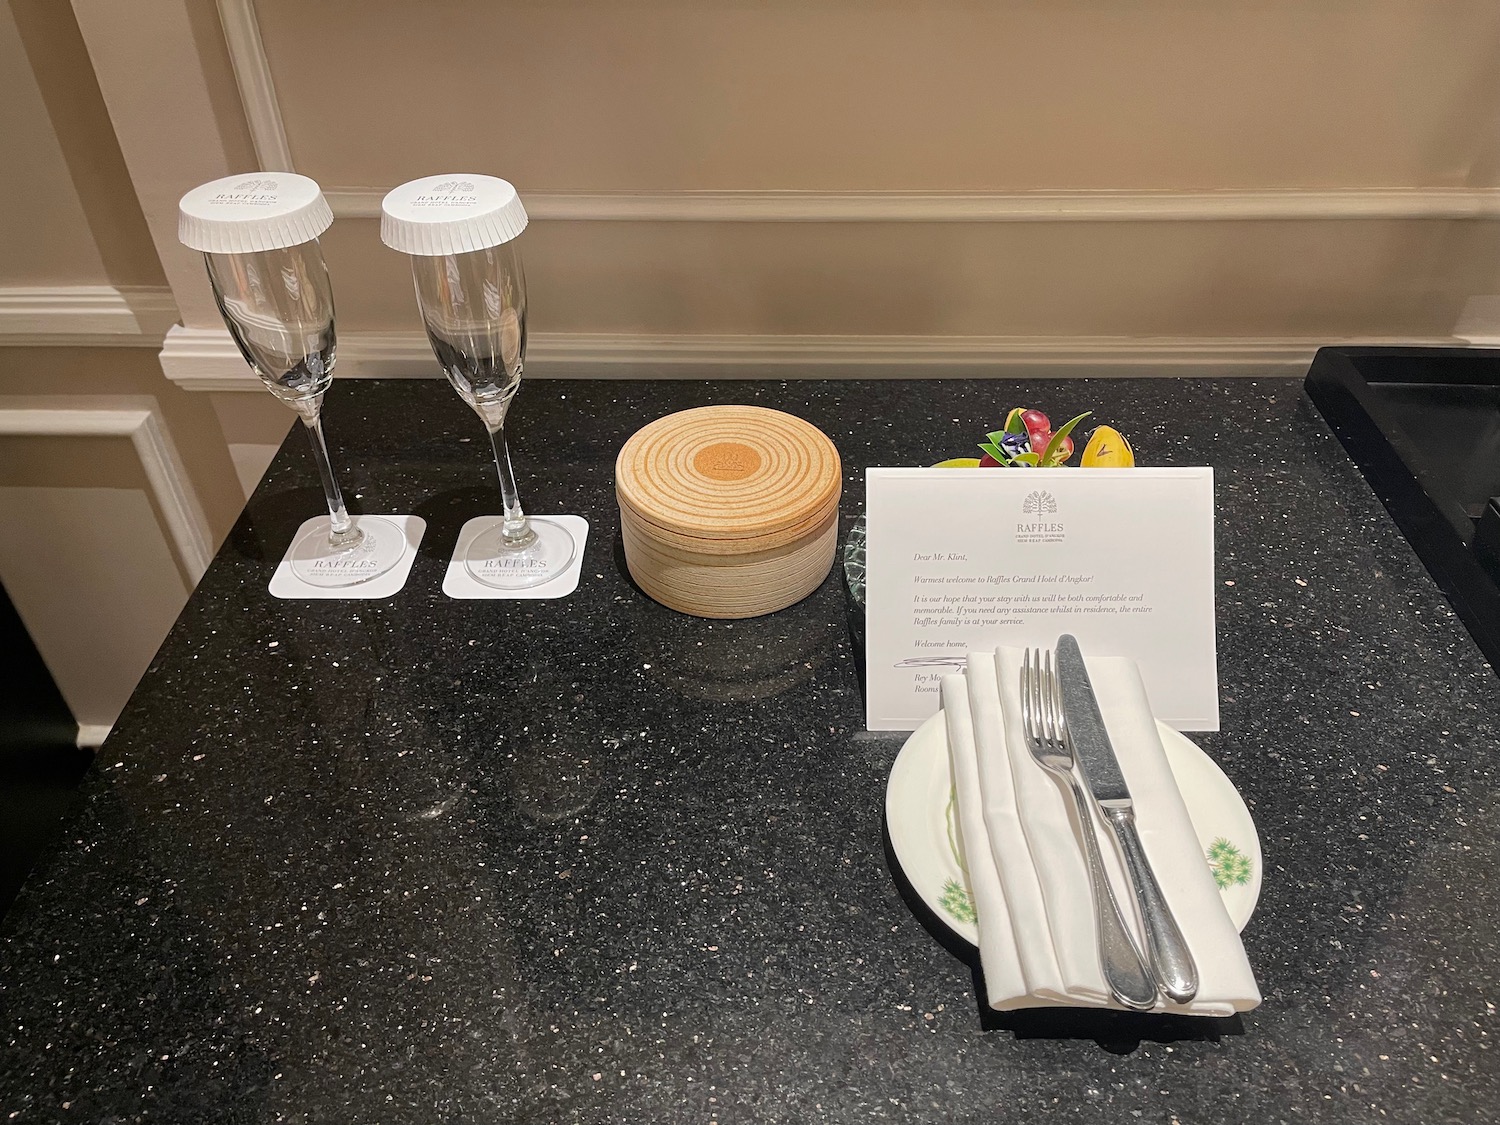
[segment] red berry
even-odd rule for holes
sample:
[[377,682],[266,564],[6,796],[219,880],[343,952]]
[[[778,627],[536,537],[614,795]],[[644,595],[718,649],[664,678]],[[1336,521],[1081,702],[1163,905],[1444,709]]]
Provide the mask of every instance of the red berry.
[[[1053,463],[1060,464],[1068,459],[1074,451],[1074,442],[1070,436],[1065,435],[1060,440],[1053,454]],[[1049,432],[1031,433],[1030,438],[1032,451],[1040,457],[1044,454],[1054,435]]]
[[987,453],[983,453],[979,461],[980,467],[1000,467],[1000,462]]
[[1050,433],[1051,427],[1047,415],[1040,411],[1032,409],[1025,409],[1021,415],[1021,419],[1028,432],[1032,434],[1039,432]]

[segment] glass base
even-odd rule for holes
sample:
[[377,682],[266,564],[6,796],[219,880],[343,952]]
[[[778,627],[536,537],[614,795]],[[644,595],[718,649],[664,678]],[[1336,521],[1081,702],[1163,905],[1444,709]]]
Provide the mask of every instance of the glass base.
[[497,519],[495,526],[482,532],[472,540],[462,559],[467,572],[478,582],[501,589],[524,589],[543,584],[565,574],[575,555],[574,538],[564,527],[544,518],[530,517],[529,524],[536,538],[524,548],[509,547],[503,539],[503,524]]
[[329,541],[331,521],[326,517],[320,518],[294,542],[289,554],[291,572],[301,581],[315,587],[332,588],[352,586],[371,580],[393,569],[403,557],[407,540],[399,524],[376,516],[353,516],[352,523],[364,534],[360,542],[348,548],[335,548]]

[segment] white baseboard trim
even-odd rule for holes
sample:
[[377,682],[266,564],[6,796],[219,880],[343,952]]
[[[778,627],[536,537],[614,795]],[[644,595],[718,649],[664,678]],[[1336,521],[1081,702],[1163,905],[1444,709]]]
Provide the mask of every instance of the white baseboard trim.
[[98,724],[80,723],[75,744],[80,748],[97,750],[102,746],[112,730],[112,724]]
[[[1500,189],[1372,187],[1326,190],[1286,189],[1201,191],[1145,190],[966,192],[742,190],[613,191],[522,191],[529,216],[542,221],[740,222],[989,222],[1241,221],[1381,219],[1500,219]],[[345,218],[379,218],[384,189],[346,186],[326,191],[335,215]]]
[[[527,375],[541,377],[620,377],[713,378],[1019,376],[1031,375],[1162,376],[1296,375],[1305,372],[1318,347],[1340,343],[1426,345],[1455,345],[1454,338],[1336,339],[912,336],[822,335],[651,335],[574,333],[531,335],[528,351]],[[184,389],[198,391],[261,391],[262,385],[249,371],[226,330],[173,328],[167,335],[160,357],[166,376]],[[425,337],[414,333],[359,333],[340,338],[337,371],[341,378],[426,378],[439,374]]]
[[0,435],[129,437],[141,463],[171,543],[190,582],[195,586],[213,558],[214,542],[207,518],[153,398],[142,396],[10,396],[0,399]]
[[[173,327],[166,334],[160,354],[161,366],[168,379],[188,391],[262,391],[264,386],[251,372],[227,330]],[[358,333],[339,335],[337,355],[337,374],[343,378],[396,378],[435,377],[440,374],[426,337],[415,333]]]
[[159,346],[167,330],[177,318],[177,308],[170,290],[164,287],[116,287],[105,285],[0,288],[0,346]]

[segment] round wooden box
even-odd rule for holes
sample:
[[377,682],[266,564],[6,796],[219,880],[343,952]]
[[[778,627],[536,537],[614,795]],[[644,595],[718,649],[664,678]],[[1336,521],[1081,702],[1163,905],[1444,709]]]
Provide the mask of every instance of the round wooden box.
[[807,596],[822,582],[833,564],[842,466],[832,441],[811,424],[782,412],[759,407],[726,405],[692,409],[663,417],[642,428],[625,443],[616,462],[616,483],[623,543],[630,575],[650,597],[673,609],[703,618],[746,618],[774,612]]

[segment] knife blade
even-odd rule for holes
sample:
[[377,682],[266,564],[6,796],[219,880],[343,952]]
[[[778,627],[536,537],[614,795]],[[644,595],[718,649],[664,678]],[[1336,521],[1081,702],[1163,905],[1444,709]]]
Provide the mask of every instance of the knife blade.
[[1077,638],[1065,634],[1058,639],[1056,657],[1065,722],[1084,780],[1118,840],[1145,927],[1150,965],[1163,993],[1179,1003],[1187,1003],[1196,994],[1198,983],[1197,967],[1155,877],[1136,830],[1133,801],[1102,716]]

